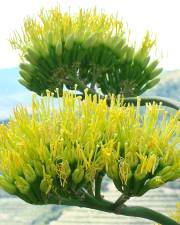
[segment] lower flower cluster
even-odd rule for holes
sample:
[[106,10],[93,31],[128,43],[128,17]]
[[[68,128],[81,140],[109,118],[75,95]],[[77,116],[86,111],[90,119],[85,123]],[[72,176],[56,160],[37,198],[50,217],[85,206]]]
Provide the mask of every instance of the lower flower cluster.
[[83,100],[72,92],[64,92],[61,100],[59,97],[55,100],[53,94],[47,91],[47,96],[39,99],[34,95],[32,99],[32,115],[30,116],[26,108],[20,105],[14,109],[14,114],[7,125],[0,125],[0,187],[9,193],[15,195],[32,204],[38,204],[61,203],[61,199],[66,198],[77,198],[83,189],[90,193],[94,193],[94,184],[98,175],[106,175],[111,178],[118,190],[128,196],[140,196],[147,192],[148,190],[159,187],[167,182],[180,178],[180,157],[178,146],[180,143],[180,130],[178,122],[180,111],[173,115],[168,115],[161,105],[154,104],[147,104],[144,113],[140,111],[140,99],[137,99],[137,106],[132,105],[124,106],[122,97],[110,96],[111,102],[110,106],[107,105],[107,98],[101,99],[96,95],[88,95],[85,91],[85,97]]

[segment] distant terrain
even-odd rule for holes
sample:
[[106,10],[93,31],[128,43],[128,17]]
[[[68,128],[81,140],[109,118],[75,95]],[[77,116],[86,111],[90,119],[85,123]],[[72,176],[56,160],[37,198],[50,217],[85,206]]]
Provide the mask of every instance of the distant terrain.
[[166,71],[160,76],[161,80],[159,84],[150,90],[145,93],[145,95],[154,95],[166,97],[171,98],[175,100],[180,101],[180,70],[177,70],[173,71]]

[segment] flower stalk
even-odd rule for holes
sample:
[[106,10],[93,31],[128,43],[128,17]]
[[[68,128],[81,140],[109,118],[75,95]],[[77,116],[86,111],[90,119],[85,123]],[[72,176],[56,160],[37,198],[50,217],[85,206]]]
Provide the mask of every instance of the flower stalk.
[[95,198],[98,199],[102,199],[101,192],[101,186],[104,175],[103,173],[99,173],[101,174],[97,174],[95,178]]
[[106,201],[102,199],[100,200],[96,200],[94,197],[85,195],[87,196],[86,197],[83,202],[79,201],[67,200],[62,201],[63,204],[73,206],[71,205],[82,207],[84,207],[97,210],[115,214],[120,215],[126,216],[137,217],[145,219],[148,219],[158,223],[162,225],[179,225],[179,223],[172,219],[158,212],[148,208],[137,206],[127,206],[123,204],[121,204],[117,205],[117,202],[113,203]]
[[115,213],[126,216],[130,216],[143,218],[151,220],[161,224],[162,225],[179,225],[179,223],[178,223],[172,219],[160,213],[150,209],[144,207],[134,206],[123,206],[125,207],[121,207],[120,210]]

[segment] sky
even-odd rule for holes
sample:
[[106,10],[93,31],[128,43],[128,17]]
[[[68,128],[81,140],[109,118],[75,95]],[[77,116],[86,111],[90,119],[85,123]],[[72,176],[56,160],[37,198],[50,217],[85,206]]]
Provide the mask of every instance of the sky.
[[133,37],[137,42],[142,39],[144,33],[148,30],[157,37],[157,57],[160,57],[162,67],[167,70],[171,70],[180,69],[180,15],[179,11],[180,7],[180,0],[88,0],[62,0],[60,1],[54,0],[1,0],[0,15],[0,69],[4,68],[17,67],[20,62],[17,52],[12,49],[8,41],[8,39],[14,30],[20,30],[20,28],[23,23],[23,19],[28,15],[33,16],[37,15],[37,14],[42,7],[48,9],[55,6],[59,3],[63,11],[70,11],[72,14],[76,12],[81,8],[92,8],[96,6],[98,10],[103,10],[109,14],[118,15],[128,26],[131,30]]

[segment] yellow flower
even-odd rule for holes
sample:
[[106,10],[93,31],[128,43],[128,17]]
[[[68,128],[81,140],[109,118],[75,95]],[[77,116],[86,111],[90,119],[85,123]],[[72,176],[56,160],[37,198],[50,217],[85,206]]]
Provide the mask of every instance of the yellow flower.
[[180,114],[180,111],[166,119],[166,123],[163,118],[164,112],[162,106],[155,104],[146,106],[146,111],[144,115],[140,113],[140,107],[136,107],[132,105],[126,107],[114,100],[115,96],[111,96],[112,102],[112,106],[107,106],[106,99],[99,99],[97,104],[97,96],[88,95],[85,91],[85,98],[83,101],[72,92],[64,92],[62,99],[54,99],[53,94],[47,91],[47,97],[38,98],[34,95],[32,101],[32,116],[28,115],[26,107],[16,107],[14,113],[9,122],[8,126],[0,125],[0,173],[2,174],[0,178],[0,187],[11,194],[14,194],[29,202],[36,204],[43,204],[54,202],[57,196],[64,197],[75,195],[75,192],[82,189],[88,189],[89,184],[92,188],[98,173],[106,174],[110,178],[121,191],[127,195],[138,196],[143,194],[150,189],[158,187],[169,181],[180,178],[180,157],[178,147],[180,142],[178,118]]
[[80,9],[76,16],[69,13],[62,13],[60,7],[58,6],[49,10],[42,10],[36,18],[26,17],[21,32],[15,32],[9,40],[13,48],[19,50],[22,61],[20,65],[20,74],[21,76],[20,83],[29,89],[41,95],[46,95],[46,89],[53,91],[58,87],[59,89],[59,95],[63,95],[63,88],[65,84],[67,89],[72,90],[77,83],[77,90],[83,92],[85,88],[90,87],[89,93],[94,93],[94,87],[98,87],[99,91],[104,94],[112,93],[116,95],[122,93],[127,96],[135,96],[139,95],[159,82],[159,78],[155,78],[163,71],[158,66],[158,60],[150,60],[150,52],[155,45],[156,41],[147,31],[142,42],[139,47],[129,42],[129,39],[126,34],[131,32],[125,30],[123,23],[117,16],[107,15],[103,12],[99,13],[95,8],[91,10],[84,10]]

